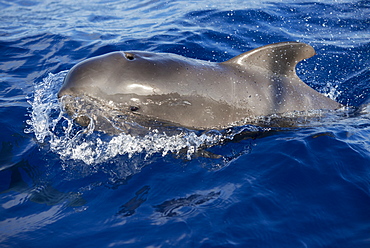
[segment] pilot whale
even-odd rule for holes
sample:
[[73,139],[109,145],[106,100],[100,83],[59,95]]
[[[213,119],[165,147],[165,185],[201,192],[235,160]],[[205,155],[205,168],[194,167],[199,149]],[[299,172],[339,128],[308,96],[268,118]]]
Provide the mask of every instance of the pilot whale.
[[[297,42],[283,42],[264,46],[239,55],[229,60],[219,63],[199,60],[172,54],[135,51],[126,52],[118,51],[91,58],[76,64],[68,73],[58,94],[68,113],[73,116],[81,125],[87,125],[93,119],[96,123],[95,129],[105,130],[107,124],[102,124],[107,118],[107,112],[113,113],[120,117],[119,121],[149,127],[154,123],[178,126],[199,130],[219,129],[246,124],[255,118],[294,112],[301,112],[313,110],[334,110],[342,107],[341,104],[323,95],[311,88],[298,77],[295,70],[297,63],[315,55],[315,50],[310,45]],[[93,103],[98,103],[102,110],[94,112]]]

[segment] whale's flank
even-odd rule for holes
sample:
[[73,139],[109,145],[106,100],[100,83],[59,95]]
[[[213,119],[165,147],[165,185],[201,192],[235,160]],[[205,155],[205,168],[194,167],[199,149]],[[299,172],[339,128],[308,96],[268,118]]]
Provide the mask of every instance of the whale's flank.
[[[282,42],[261,47],[242,54],[222,63],[216,63],[187,58],[173,54],[141,52],[137,51],[123,52],[113,52],[83,61],[72,68],[66,77],[63,85],[58,94],[63,101],[71,115],[87,115],[98,123],[95,127],[104,126],[98,124],[99,120],[108,119],[115,113],[122,117],[122,123],[135,123],[144,127],[162,124],[186,127],[196,129],[218,129],[242,124],[258,117],[271,115],[324,109],[329,110],[340,108],[340,104],[314,90],[307,85],[296,75],[295,68],[299,62],[315,55],[315,50],[309,45],[297,42]],[[100,110],[91,105],[98,102]],[[81,98],[86,100],[81,104]]]

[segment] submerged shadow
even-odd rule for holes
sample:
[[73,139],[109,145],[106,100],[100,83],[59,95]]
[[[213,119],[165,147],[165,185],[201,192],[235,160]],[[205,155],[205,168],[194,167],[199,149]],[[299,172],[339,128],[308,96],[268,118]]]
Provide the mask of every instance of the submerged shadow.
[[147,196],[149,192],[150,188],[149,186],[145,186],[143,187],[135,193],[135,197],[134,197],[120,207],[120,209],[117,213],[116,215],[119,215],[125,217],[131,216],[134,214],[135,214],[137,208],[138,208],[147,200]]
[[[40,204],[45,204],[50,206],[60,204],[68,201],[67,206],[75,207],[84,205],[86,202],[79,193],[73,192],[62,192],[54,188],[51,184],[46,182],[40,181],[40,172],[33,167],[26,161],[22,160],[15,164],[11,165],[9,160],[12,156],[9,155],[12,149],[12,145],[3,141],[2,148],[0,154],[7,152],[8,156],[7,162],[5,157],[3,157],[1,162],[5,162],[10,165],[5,169],[0,171],[2,175],[10,174],[10,181],[7,188],[1,191],[0,190],[0,194],[6,194],[12,192],[24,193],[28,194],[28,199],[32,202]],[[33,186],[31,186],[24,180],[24,176],[28,176],[32,181]]]
[[174,217],[179,215],[181,214],[177,211],[184,207],[190,207],[194,208],[195,206],[203,204],[209,201],[217,198],[220,196],[221,192],[213,192],[213,191],[209,193],[204,195],[200,194],[193,194],[187,197],[179,198],[166,201],[159,205],[154,206],[155,210],[160,213],[161,213],[163,217]]

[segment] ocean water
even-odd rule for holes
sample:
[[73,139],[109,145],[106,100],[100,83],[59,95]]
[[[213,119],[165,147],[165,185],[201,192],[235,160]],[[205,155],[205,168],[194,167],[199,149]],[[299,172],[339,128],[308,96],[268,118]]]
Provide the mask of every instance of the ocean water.
[[[283,1],[278,0],[256,1],[217,0],[201,1],[155,1],[91,0],[87,1],[14,0],[0,2],[0,126],[0,247],[280,247],[370,247],[370,3],[366,1],[341,0]],[[77,63],[87,58],[118,50],[137,50],[174,53],[188,57],[217,62],[225,61],[243,52],[268,44],[283,41],[298,41],[308,43],[315,48],[317,55],[298,64],[297,74],[313,88],[349,107],[346,111],[331,114],[306,125],[283,130],[247,125],[230,130],[186,131],[181,136],[152,133],[142,138],[123,134],[111,136],[93,131],[73,123],[63,111],[56,95],[68,70]]]

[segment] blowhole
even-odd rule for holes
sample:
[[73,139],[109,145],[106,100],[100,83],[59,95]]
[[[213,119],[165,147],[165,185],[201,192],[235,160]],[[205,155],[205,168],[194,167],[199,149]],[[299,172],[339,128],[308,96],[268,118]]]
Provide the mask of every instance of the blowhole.
[[130,60],[134,60],[135,56],[133,54],[129,53],[125,53],[125,55],[126,59]]

